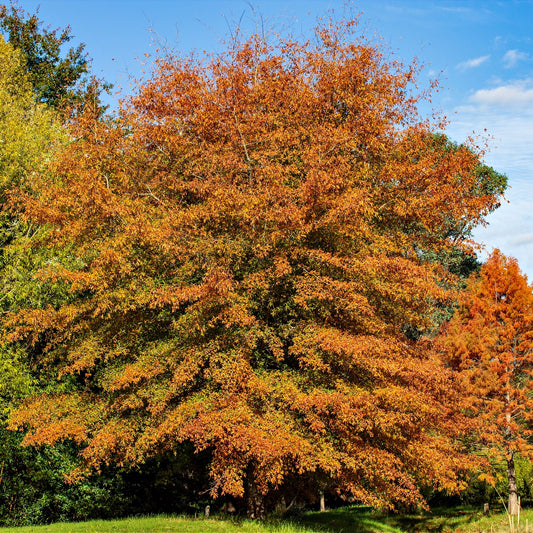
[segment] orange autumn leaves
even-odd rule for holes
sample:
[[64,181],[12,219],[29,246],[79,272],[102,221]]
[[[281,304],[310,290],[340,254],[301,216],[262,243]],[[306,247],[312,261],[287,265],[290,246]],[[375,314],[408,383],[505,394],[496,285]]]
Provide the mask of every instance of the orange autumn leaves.
[[63,283],[70,289],[68,303],[21,310],[5,319],[9,340],[41,347],[40,363],[58,375],[62,392],[30,398],[12,417],[12,427],[27,427],[26,444],[53,443],[62,438],[77,438],[88,465],[96,468],[111,461],[132,465],[186,440],[211,452],[211,494],[245,495],[289,492],[295,479],[305,480],[309,491],[320,487],[376,505],[419,502],[422,483],[452,491],[460,485],[458,474],[470,462],[453,443],[464,422],[455,409],[458,399],[449,372],[442,366],[429,341],[414,342],[405,330],[426,331],[435,327],[431,317],[436,306],[449,304],[453,295],[442,282],[447,275],[441,265],[425,260],[426,254],[445,252],[462,240],[461,227],[476,226],[497,203],[499,192],[480,193],[478,167],[480,154],[463,146],[448,146],[417,113],[416,69],[388,60],[378,48],[356,37],[356,25],[320,26],[314,42],[283,41],[270,46],[257,36],[231,42],[224,54],[201,59],[162,56],[154,73],[115,117],[102,118],[87,111],[70,125],[71,144],[34,182],[32,194],[18,194],[25,218],[51,228],[40,245],[68,251],[77,261],[52,263],[38,273],[43,283]]
[[465,401],[467,409],[475,412],[480,419],[481,427],[478,438],[497,455],[509,456],[516,452],[528,456],[532,455],[533,450],[529,441],[533,411],[533,400],[531,396],[533,385],[533,291],[514,259],[505,257],[496,249],[482,267],[479,277],[473,278],[461,301],[461,307],[448,325],[444,339],[449,363],[458,373],[466,387]]

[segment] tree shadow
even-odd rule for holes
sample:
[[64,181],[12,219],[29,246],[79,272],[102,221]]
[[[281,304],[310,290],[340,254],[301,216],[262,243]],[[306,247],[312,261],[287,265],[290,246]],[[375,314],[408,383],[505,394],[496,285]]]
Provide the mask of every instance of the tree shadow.
[[445,509],[437,509],[430,513],[408,514],[388,514],[377,512],[369,507],[359,506],[350,507],[331,510],[323,513],[317,512],[306,513],[286,520],[292,524],[306,528],[311,531],[334,533],[438,533],[453,532],[458,528],[466,525],[479,517],[479,512],[472,509],[457,508]]

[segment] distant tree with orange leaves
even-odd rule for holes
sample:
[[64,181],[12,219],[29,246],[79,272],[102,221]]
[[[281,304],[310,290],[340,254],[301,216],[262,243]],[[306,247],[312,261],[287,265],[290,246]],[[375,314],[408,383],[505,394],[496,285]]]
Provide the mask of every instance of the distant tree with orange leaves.
[[508,510],[512,514],[518,514],[518,500],[514,458],[517,453],[533,459],[533,446],[531,442],[533,415],[533,290],[515,259],[505,257],[500,251],[495,250],[482,267],[480,273],[471,279],[461,301],[460,308],[447,326],[444,339],[448,363],[458,372],[465,386],[465,409],[478,420],[477,438],[486,447],[490,456],[506,461],[509,498]]
[[11,428],[27,428],[25,443],[38,445],[70,438],[79,443],[88,469],[107,463],[136,464],[183,441],[210,452],[211,494],[243,497],[249,516],[263,517],[272,498],[294,495],[296,486],[315,494],[321,489],[379,506],[420,504],[422,484],[452,491],[461,486],[458,474],[470,461],[453,443],[462,426],[451,376],[427,340],[416,342],[406,331],[431,329],[434,306],[448,304],[454,295],[442,282],[449,272],[426,256],[466,245],[462,233],[449,230],[477,225],[497,203],[502,189],[485,190],[479,169],[481,153],[462,144],[446,150],[433,134],[438,127],[418,115],[417,65],[404,66],[358,35],[357,20],[321,23],[312,42],[281,38],[272,45],[259,36],[232,39],[223,53],[198,59],[166,55],[160,58],[152,76],[112,119],[87,112],[71,121],[71,146],[34,180],[32,193],[16,196],[27,220],[50,227],[41,244],[79,258],[68,265],[51,262],[37,273],[39,282],[65,286],[72,297],[62,305],[27,306],[4,317],[5,340],[40,347],[39,365],[58,376],[57,391],[30,398],[11,417]]

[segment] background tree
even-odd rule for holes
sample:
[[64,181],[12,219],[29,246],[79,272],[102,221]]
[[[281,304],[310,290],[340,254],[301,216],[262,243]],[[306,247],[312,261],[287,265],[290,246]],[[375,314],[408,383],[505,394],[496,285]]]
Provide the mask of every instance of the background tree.
[[101,91],[110,87],[89,76],[89,60],[83,44],[65,50],[65,45],[73,39],[70,27],[54,29],[44,26],[38,15],[38,10],[33,14],[26,13],[15,0],[8,5],[0,3],[0,31],[13,47],[20,51],[23,69],[28,73],[28,78],[33,88],[37,101],[55,108],[81,104],[89,100],[98,102]]
[[[481,265],[476,255],[471,248],[464,246],[465,241],[472,240],[472,233],[477,221],[464,217],[458,217],[453,214],[447,214],[437,228],[433,228],[429,231],[437,231],[441,237],[449,242],[450,246],[436,250],[432,248],[426,249],[423,244],[428,230],[425,226],[412,227],[411,231],[421,234],[416,245],[418,252],[425,261],[437,263],[447,272],[452,275],[443,277],[442,284],[452,290],[461,290],[465,288],[468,277],[474,272],[478,271]],[[492,212],[500,206],[500,200],[507,186],[507,177],[480,161],[473,171],[475,178],[471,183],[471,189],[462,193],[474,197],[492,197],[492,204],[487,207]],[[445,134],[432,132],[426,136],[420,156],[414,156],[423,160],[425,152],[430,151],[442,165],[457,151],[470,150],[466,144],[461,145],[449,139]],[[434,326],[439,326],[452,317],[456,309],[456,301],[441,304],[437,304],[433,313],[432,330],[406,328],[406,332],[410,338],[417,339],[424,335],[434,336],[437,332]]]
[[465,409],[479,419],[479,440],[489,448],[489,453],[506,461],[509,498],[509,512],[517,515],[518,503],[515,467],[515,454],[533,458],[533,447],[530,442],[533,405],[533,291],[526,278],[520,271],[516,260],[504,256],[496,249],[482,267],[479,275],[472,277],[461,301],[461,305],[456,314],[447,326],[444,339],[447,361],[460,375],[468,392]]
[[380,50],[357,36],[355,20],[317,27],[315,44],[284,39],[270,45],[257,36],[230,42],[222,55],[201,60],[162,56],[152,78],[113,119],[86,113],[72,122],[72,144],[34,182],[33,192],[19,195],[27,221],[49,224],[52,229],[40,242],[60,254],[68,250],[80,263],[46,265],[39,273],[41,282],[65,284],[71,299],[47,308],[29,305],[4,317],[6,340],[40,345],[39,366],[58,378],[56,390],[32,397],[12,415],[11,428],[27,428],[26,444],[53,444],[68,438],[80,444],[87,467],[99,469],[105,463],[136,464],[185,442],[210,455],[211,495],[227,494],[245,500],[249,516],[262,517],[271,498],[290,494],[296,480],[315,493],[325,489],[375,505],[414,504],[423,501],[419,489],[424,483],[450,491],[459,488],[458,471],[471,463],[452,443],[463,423],[456,413],[453,383],[428,341],[415,343],[405,330],[430,328],[434,308],[454,296],[440,284],[445,273],[441,265],[425,260],[420,250],[437,253],[459,244],[442,229],[452,219],[476,225],[495,205],[499,192],[479,192],[479,153],[462,145],[444,155],[426,142],[434,127],[417,116],[416,67],[386,59]]

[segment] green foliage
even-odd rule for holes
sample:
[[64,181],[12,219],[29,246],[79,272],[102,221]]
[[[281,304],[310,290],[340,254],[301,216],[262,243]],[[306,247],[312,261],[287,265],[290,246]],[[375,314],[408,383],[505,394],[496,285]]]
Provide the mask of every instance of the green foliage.
[[79,100],[83,90],[80,82],[88,70],[88,58],[84,51],[84,44],[69,48],[64,54],[62,46],[70,41],[73,37],[68,26],[61,30],[44,27],[38,16],[38,11],[31,15],[27,13],[15,2],[11,2],[9,7],[4,4],[0,5],[0,30],[8,39],[11,45],[23,54],[23,68],[29,75],[29,79],[38,101],[54,107]]
[[[60,124],[49,109],[35,102],[32,86],[28,76],[24,71],[22,54],[14,50],[10,43],[5,43],[0,35],[0,62],[2,66],[0,73],[0,137],[2,141],[0,149],[0,191],[4,192],[9,187],[15,184],[20,184],[24,178],[30,185],[31,174],[48,161],[53,152],[53,147],[65,140],[65,135],[61,128]],[[4,213],[3,219],[7,218]]]
[[49,234],[48,229],[43,227],[35,229],[27,227],[27,234],[20,235],[7,246],[3,250],[1,257],[0,298],[0,307],[6,312],[13,312],[18,310],[30,301],[35,308],[42,309],[50,306],[55,308],[61,304],[81,296],[69,290],[69,286],[61,280],[52,281],[45,279],[45,273],[55,268],[83,268],[83,263],[67,249],[59,250],[52,246],[48,247],[40,247],[34,246],[35,240],[43,234]]
[[63,474],[74,465],[75,452],[66,444],[54,448],[44,447],[40,449],[24,448],[20,446],[22,435],[0,428],[0,453],[2,472],[0,487],[0,522],[4,525],[15,525],[41,523],[63,520],[81,520],[104,514],[121,503],[113,497],[114,491],[109,489],[110,480],[105,478],[89,479],[78,485],[69,485],[64,482]]
[[78,449],[71,443],[62,443],[52,447],[46,446],[38,448],[19,446],[23,435],[0,428],[0,525],[43,524],[60,521],[74,521],[98,518],[113,518],[136,514],[149,514],[162,511],[173,512],[199,512],[210,501],[204,496],[206,485],[199,485],[205,481],[201,473],[201,464],[189,460],[193,452],[185,450],[181,455],[160,457],[146,464],[139,470],[104,468],[100,473],[84,478],[73,484],[66,482],[65,475],[79,464]]
[[25,364],[25,354],[19,349],[10,345],[0,346],[0,374],[2,377],[0,381],[0,416],[4,416],[7,412],[11,404],[28,395],[32,387],[32,379],[29,374]]
[[[507,471],[507,465],[505,461],[498,462],[494,461],[491,464],[491,473],[495,480],[494,484],[490,484],[475,475],[472,476],[465,491],[461,495],[461,501],[468,504],[472,504],[481,505],[486,502],[498,506],[502,506],[502,499],[507,506],[507,494],[508,490]],[[516,473],[517,490],[521,497],[521,504],[525,507],[530,506],[533,502],[533,464],[531,460],[516,454],[514,458]]]

